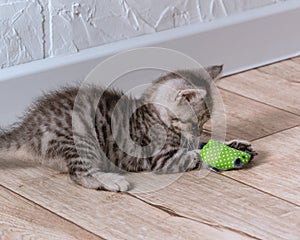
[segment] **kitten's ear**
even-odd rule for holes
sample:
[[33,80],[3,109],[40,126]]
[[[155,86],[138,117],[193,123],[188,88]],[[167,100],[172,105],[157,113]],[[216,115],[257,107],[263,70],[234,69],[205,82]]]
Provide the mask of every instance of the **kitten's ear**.
[[207,93],[206,90],[202,89],[186,89],[184,90],[180,90],[177,92],[176,99],[175,97],[176,102],[180,103],[184,102],[193,103],[198,103],[202,100],[203,100]]
[[210,66],[205,68],[205,69],[213,80],[217,79],[219,77],[223,70],[223,65],[213,65],[215,66]]

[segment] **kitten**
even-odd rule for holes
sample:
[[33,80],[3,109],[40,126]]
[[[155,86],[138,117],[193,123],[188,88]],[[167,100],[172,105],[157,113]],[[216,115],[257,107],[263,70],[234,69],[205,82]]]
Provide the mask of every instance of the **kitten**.
[[[210,117],[209,113],[213,107],[210,98],[210,83],[203,70],[199,71],[180,71],[168,74],[157,80],[143,95],[140,99],[135,99],[115,90],[105,90],[95,86],[66,88],[47,94],[38,100],[29,110],[22,120],[11,129],[0,134],[0,148],[2,153],[29,159],[36,159],[41,163],[63,172],[67,172],[75,182],[87,188],[115,191],[126,191],[130,189],[130,184],[120,173],[124,171],[151,171],[159,173],[177,173],[200,168],[203,164],[199,156],[199,138],[203,125]],[[222,66],[214,66],[206,69],[212,79],[216,79],[222,71]],[[254,154],[250,144],[235,142],[229,143],[237,148],[242,148]]]

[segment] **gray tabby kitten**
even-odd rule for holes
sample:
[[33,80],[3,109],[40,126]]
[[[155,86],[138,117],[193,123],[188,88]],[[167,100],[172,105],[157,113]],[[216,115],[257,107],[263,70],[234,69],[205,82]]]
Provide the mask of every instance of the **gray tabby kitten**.
[[[159,173],[171,173],[182,172],[203,167],[203,163],[199,157],[199,136],[203,125],[209,118],[213,105],[210,99],[210,83],[203,71],[179,71],[162,77],[155,82],[144,94],[140,99],[135,99],[113,90],[104,90],[98,87],[92,86],[81,88],[73,87],[50,93],[37,100],[20,122],[11,129],[0,134],[0,149],[3,154],[17,156],[30,159],[37,159],[41,163],[63,172],[68,172],[72,180],[81,185],[88,188],[115,191],[126,191],[130,189],[130,184],[120,173],[124,171],[151,171]],[[248,143],[233,140],[229,145],[250,152],[254,156],[255,152]],[[214,66],[206,69],[212,79],[216,79],[222,70],[222,66]]]

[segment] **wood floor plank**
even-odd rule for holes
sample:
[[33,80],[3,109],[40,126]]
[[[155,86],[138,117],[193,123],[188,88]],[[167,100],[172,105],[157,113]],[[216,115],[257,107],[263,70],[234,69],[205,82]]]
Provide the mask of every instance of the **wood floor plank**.
[[267,194],[219,174],[211,173],[204,178],[198,176],[197,172],[191,172],[185,174],[174,183],[157,191],[146,193],[131,193],[140,198],[152,204],[165,207],[183,216],[209,223],[211,226],[223,226],[224,228],[235,229],[239,232],[243,232],[258,239],[299,239],[300,235],[299,229],[300,219],[300,210],[297,206]]
[[[232,93],[224,90],[220,90],[223,100],[225,109],[227,126],[226,129],[227,135],[226,139],[229,140],[235,138],[250,140],[254,140],[288,128],[299,125],[300,123],[300,117],[290,113],[284,111],[258,102]],[[210,129],[210,124],[208,124],[204,127]]]
[[48,169],[32,165],[28,165],[11,160],[0,160],[0,181],[6,187],[12,190],[64,218],[106,239],[213,239],[251,239],[250,237],[234,230],[228,229],[221,226],[215,226],[176,216],[154,207],[127,194],[115,193],[85,189],[72,183],[67,176],[60,174]]
[[295,62],[300,64],[300,56],[298,57],[292,58],[291,61]]
[[[271,136],[254,141],[253,143],[259,154],[252,163],[252,168],[243,170],[223,173],[224,174],[268,193],[294,203],[300,206],[300,137],[300,126],[289,130],[272,135]],[[300,221],[299,226],[300,228]]]
[[[234,75],[221,79],[218,84],[221,88],[226,89],[239,94],[253,99],[279,108],[300,115],[300,97],[299,99],[300,86],[299,82],[293,82],[278,76],[271,74],[266,73],[256,70],[252,70],[246,72]],[[285,119],[281,120],[284,121]],[[299,66],[300,69],[300,63]]]
[[290,60],[286,60],[277,63],[268,65],[263,67],[258,68],[258,72],[259,71],[266,73],[270,75],[276,76],[287,80],[290,82],[292,82],[300,84],[300,64],[295,61]]
[[0,239],[49,239],[54,240],[67,239],[79,239],[77,240],[86,239],[101,239],[86,231],[48,211],[17,195],[0,186]]

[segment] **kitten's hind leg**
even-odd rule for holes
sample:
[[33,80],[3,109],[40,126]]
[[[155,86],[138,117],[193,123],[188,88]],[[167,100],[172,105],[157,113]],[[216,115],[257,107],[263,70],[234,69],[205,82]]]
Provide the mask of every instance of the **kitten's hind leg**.
[[130,183],[122,176],[116,173],[108,173],[100,172],[102,171],[95,169],[91,169],[93,170],[88,171],[92,173],[75,173],[71,174],[71,179],[77,183],[78,184],[91,189],[104,190],[116,192],[121,192],[128,191],[130,188]]
[[69,148],[69,152],[64,152],[67,160],[67,164],[69,173],[72,180],[78,184],[91,189],[104,190],[118,192],[122,192],[130,190],[130,185],[128,181],[123,176],[119,174],[120,170],[109,160],[98,146],[96,138],[90,137],[77,137],[77,145]]

